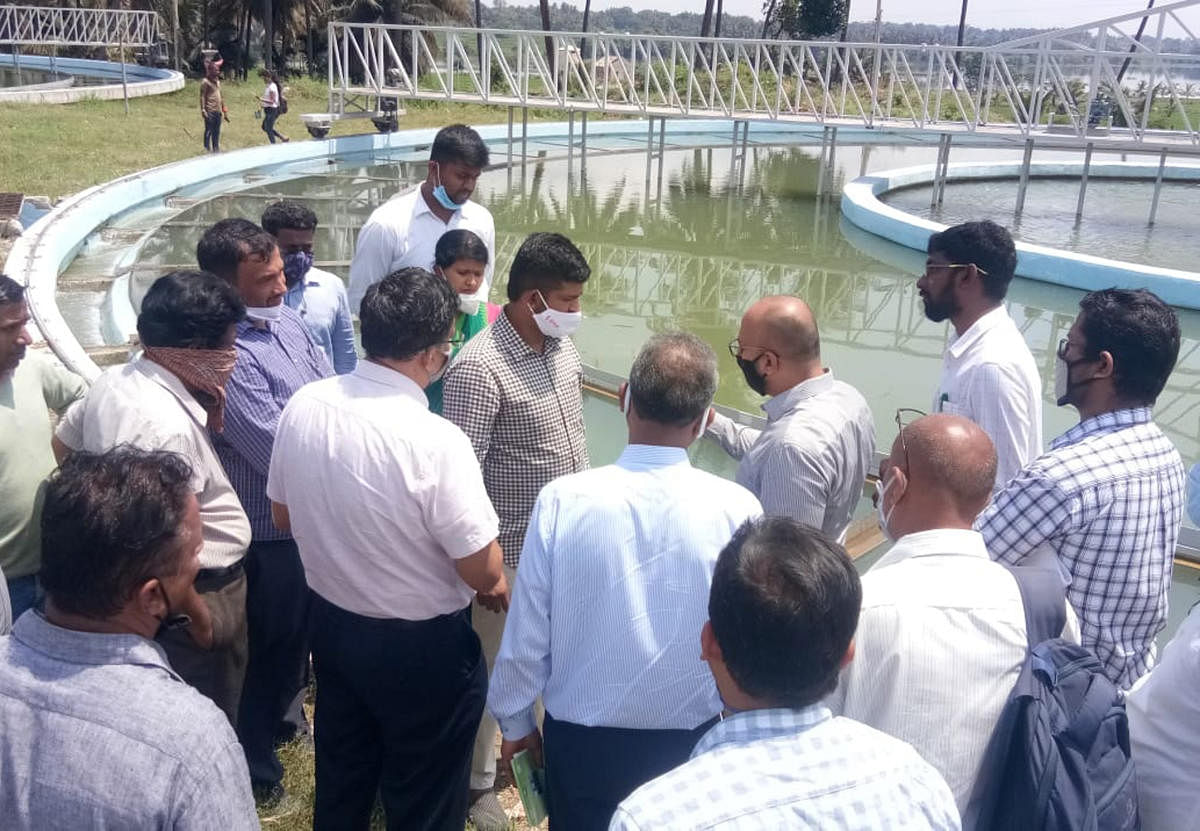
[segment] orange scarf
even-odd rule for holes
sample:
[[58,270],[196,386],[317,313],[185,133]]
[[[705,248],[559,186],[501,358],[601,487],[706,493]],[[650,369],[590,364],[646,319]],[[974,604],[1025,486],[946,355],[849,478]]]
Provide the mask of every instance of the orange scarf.
[[208,416],[207,427],[217,433],[223,432],[223,414],[225,403],[225,385],[233,371],[237,356],[236,349],[232,346],[218,349],[202,349],[159,347],[144,347],[145,357],[158,364],[176,376],[204,408]]

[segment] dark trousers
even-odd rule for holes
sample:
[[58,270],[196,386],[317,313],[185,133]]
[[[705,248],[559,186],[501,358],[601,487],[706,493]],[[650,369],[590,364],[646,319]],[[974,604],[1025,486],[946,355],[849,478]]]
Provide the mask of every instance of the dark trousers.
[[209,607],[213,628],[213,644],[211,649],[200,649],[184,629],[172,630],[159,635],[158,642],[163,646],[172,667],[186,682],[211,699],[227,716],[234,727],[238,724],[238,709],[247,663],[246,581],[243,564],[239,563],[218,572],[202,570],[193,585]]
[[252,783],[257,786],[272,786],[282,781],[283,771],[274,749],[284,716],[304,685],[308,648],[307,632],[309,593],[298,549],[294,539],[252,542],[245,559],[247,587],[246,613],[248,636],[248,661],[238,715],[237,732],[247,760]]
[[424,621],[384,620],[360,616],[339,608],[313,592],[310,633],[317,693],[315,713],[316,791],[313,831],[366,830],[377,791],[382,798],[388,829],[462,831],[467,818],[469,775],[472,747],[487,693],[486,669],[478,639],[471,627],[468,609]]
[[275,143],[277,138],[282,139],[282,135],[275,131],[274,126],[279,115],[278,107],[264,107],[263,110],[264,115],[262,125],[262,129],[267,135],[271,143]]
[[213,152],[219,152],[219,142],[222,120],[222,115],[219,113],[206,113],[204,116],[204,149]]
[[554,719],[547,711],[543,727],[548,809],[551,829],[561,831],[606,831],[617,805],[638,787],[681,764],[688,759],[696,743],[715,722],[715,718],[692,730],[651,730],[584,726]]

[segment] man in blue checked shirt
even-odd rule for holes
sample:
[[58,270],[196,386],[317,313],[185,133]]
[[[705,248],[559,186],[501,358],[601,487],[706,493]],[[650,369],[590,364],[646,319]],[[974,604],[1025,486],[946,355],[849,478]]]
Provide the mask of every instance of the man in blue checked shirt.
[[1181,343],[1177,314],[1150,291],[1110,289],[1087,294],[1080,303],[1081,312],[1058,347],[1054,390],[1058,405],[1077,407],[1081,423],[1053,441],[1050,451],[1031,463],[997,495],[976,523],[993,558],[1013,565],[1052,550],[1069,580],[1068,598],[1079,616],[1082,644],[1096,654],[1112,682],[1126,690],[1154,665],[1154,639],[1166,624],[1173,557],[1185,503],[1185,469],[1176,447],[1153,422],[1151,409],[1175,365]]
[[641,787],[618,805],[609,831],[712,829],[824,828],[854,831],[881,829],[959,829],[960,821],[952,794],[941,776],[906,743],[850,719],[835,716],[820,702],[837,684],[839,669],[850,662],[861,600],[860,580],[843,547],[809,527],[787,517],[765,517],[743,525],[719,555],[708,602],[709,619],[700,630],[700,647],[728,713],[702,737],[686,763]]
[[233,284],[246,306],[247,319],[237,324],[237,360],[225,390],[224,431],[212,434],[215,449],[250,521],[252,540],[245,558],[247,589],[246,607],[249,656],[236,725],[257,797],[276,799],[282,795],[282,767],[274,751],[275,738],[287,709],[302,688],[308,653],[307,632],[308,590],[296,543],[290,535],[275,528],[265,487],[275,433],[284,405],[301,386],[333,374],[323,352],[312,339],[301,317],[282,302],[286,290],[282,259],[273,236],[246,219],[225,219],[208,229],[196,247],[200,266]]

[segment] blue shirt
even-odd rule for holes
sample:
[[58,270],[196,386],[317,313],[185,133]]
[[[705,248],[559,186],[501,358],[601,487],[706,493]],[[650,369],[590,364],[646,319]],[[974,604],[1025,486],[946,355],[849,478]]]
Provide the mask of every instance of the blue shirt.
[[244,321],[238,324],[235,346],[238,354],[234,371],[226,385],[226,402],[223,433],[212,433],[214,447],[249,519],[253,541],[286,539],[290,536],[277,530],[271,518],[270,502],[266,495],[266,483],[276,428],[284,407],[295,392],[307,383],[332,375],[328,361],[310,336],[300,316],[285,305],[278,321],[265,325]]
[[609,831],[716,829],[727,831],[796,828],[874,831],[881,829],[960,829],[960,821],[954,800],[943,778],[907,744],[850,719],[832,716],[826,707],[815,705],[802,710],[776,709],[746,711],[729,717],[711,728],[698,742],[689,761],[637,789],[617,807]]
[[303,279],[288,289],[284,299],[285,304],[300,314],[313,338],[322,349],[337,374],[345,374],[354,370],[358,360],[355,346],[353,325],[345,285],[337,276],[316,268],[310,268]]
[[85,633],[53,626],[37,611],[28,611],[16,623],[12,635],[0,638],[0,822],[7,831],[54,829],[175,829],[179,831],[236,831],[259,828],[244,754],[228,721],[217,707],[173,672],[159,645],[134,634]]
[[758,501],[740,485],[693,468],[682,448],[630,444],[615,464],[558,478],[544,488],[533,507],[512,602],[490,684],[488,704],[506,738],[517,739],[534,731],[533,703],[540,694],[554,718],[583,725],[644,729],[693,729],[720,712],[721,704],[706,664],[700,658],[700,631],[706,619],[711,577],[719,552],[742,523],[762,513]]
[[1188,505],[1187,511],[1189,517],[1194,525],[1200,526],[1200,463],[1195,463],[1189,471],[1187,483]]

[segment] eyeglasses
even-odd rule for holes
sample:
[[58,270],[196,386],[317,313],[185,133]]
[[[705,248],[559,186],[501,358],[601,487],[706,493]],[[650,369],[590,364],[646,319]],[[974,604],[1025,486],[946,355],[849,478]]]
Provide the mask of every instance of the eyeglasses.
[[934,263],[925,263],[925,271],[927,272],[932,269],[966,268],[974,265],[979,274],[987,276],[988,272],[977,265],[973,263],[948,263],[944,264]]
[[739,339],[735,337],[728,345],[729,352],[733,358],[738,359],[741,357],[741,351],[744,349],[761,349],[760,357],[764,353],[774,351],[763,347],[741,345]]
[[904,436],[904,427],[917,419],[926,415],[926,413],[920,410],[911,408],[898,408],[894,417],[898,428],[898,433],[905,458],[905,468],[909,468],[908,450],[906,440]]

